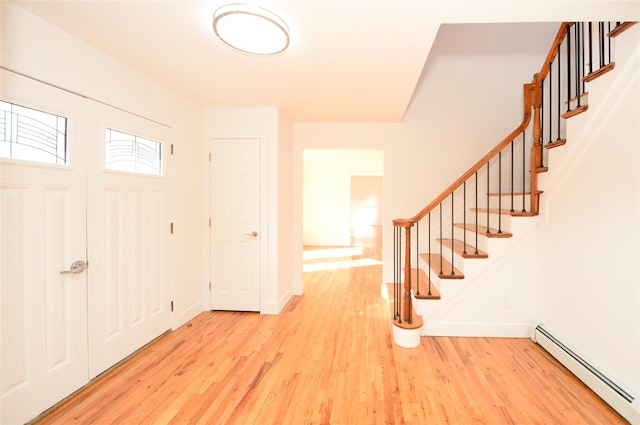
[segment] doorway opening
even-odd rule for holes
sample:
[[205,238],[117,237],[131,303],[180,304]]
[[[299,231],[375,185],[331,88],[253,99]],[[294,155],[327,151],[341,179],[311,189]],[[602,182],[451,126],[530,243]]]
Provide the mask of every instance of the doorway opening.
[[303,272],[367,266],[381,264],[382,227],[383,219],[383,150],[312,150],[303,151],[303,205],[302,212],[303,234]]

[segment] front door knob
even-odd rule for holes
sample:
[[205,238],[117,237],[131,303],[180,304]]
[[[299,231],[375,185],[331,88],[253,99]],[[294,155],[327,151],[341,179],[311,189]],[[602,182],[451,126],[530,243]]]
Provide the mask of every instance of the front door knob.
[[60,274],[77,274],[83,272],[88,266],[88,262],[87,262],[83,260],[77,260],[73,262],[68,270],[61,271]]

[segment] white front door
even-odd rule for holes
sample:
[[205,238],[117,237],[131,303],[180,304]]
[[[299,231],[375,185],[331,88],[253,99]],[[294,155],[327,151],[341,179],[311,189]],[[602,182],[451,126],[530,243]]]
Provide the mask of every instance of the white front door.
[[[77,390],[94,377],[169,329],[171,317],[168,247],[169,223],[165,213],[168,165],[165,157],[171,134],[169,128],[1,69],[0,116],[0,330],[0,424],[25,423]],[[113,171],[105,167],[106,127],[142,137],[135,143],[121,139],[111,145]],[[160,175],[139,174],[153,168],[153,157],[161,158]],[[133,172],[123,170],[132,157],[136,159]]]
[[210,240],[210,270],[211,282],[210,305],[213,310],[260,311],[261,270],[261,170],[260,139],[211,139],[210,185],[210,211],[211,217]]
[[[95,104],[92,112],[95,119],[93,139],[99,143],[90,159],[88,207],[89,239],[89,323],[90,377],[93,378],[166,331],[171,328],[171,308],[168,248],[170,225],[166,215],[168,151],[171,132],[168,127],[101,104]],[[113,141],[107,151],[105,140],[107,132],[112,132]]]
[[[0,138],[4,156],[34,159],[0,159],[1,283],[0,291],[1,307],[1,379],[0,424],[24,423],[85,384],[88,378],[87,333],[87,272],[78,267],[78,273],[68,273],[73,262],[87,260],[86,237],[86,139],[88,131],[87,100],[0,69],[1,95],[4,110],[0,110]],[[20,105],[62,117],[53,122],[33,118],[33,111],[8,105]],[[33,162],[37,160],[49,161],[52,154],[56,157],[51,164]],[[66,127],[66,141],[61,137]]]

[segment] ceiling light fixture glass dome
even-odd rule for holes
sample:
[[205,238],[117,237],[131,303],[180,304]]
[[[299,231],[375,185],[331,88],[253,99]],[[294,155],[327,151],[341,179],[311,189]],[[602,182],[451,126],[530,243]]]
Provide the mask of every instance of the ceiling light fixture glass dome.
[[261,7],[245,4],[230,4],[219,8],[213,14],[213,29],[218,38],[226,44],[238,50],[255,55],[271,55],[283,52],[289,46],[289,30],[285,22],[276,15]]

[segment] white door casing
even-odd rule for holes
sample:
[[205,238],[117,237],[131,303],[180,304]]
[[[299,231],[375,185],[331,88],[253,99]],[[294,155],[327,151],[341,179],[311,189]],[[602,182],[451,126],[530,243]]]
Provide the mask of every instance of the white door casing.
[[210,272],[211,282],[210,305],[212,310],[261,311],[261,235],[261,139],[246,139],[211,139],[210,186]]
[[86,260],[86,140],[89,127],[87,110],[88,100],[0,69],[1,96],[4,101],[67,117],[67,153],[70,165],[50,165],[14,160],[0,160],[1,282],[0,288],[1,312],[1,384],[0,423],[24,423],[82,386],[88,381],[87,328],[87,272],[63,274],[75,260]]
[[[170,229],[166,214],[166,202],[168,187],[168,149],[171,136],[170,128],[102,104],[94,104],[93,114],[96,120],[94,139],[99,143],[90,159],[88,209],[89,237],[88,242],[90,267],[89,276],[89,317],[90,377],[93,378],[171,328],[171,303],[168,250]],[[163,175],[157,176],[110,170],[105,169],[104,133],[106,128],[113,129],[143,137],[162,143]]]

